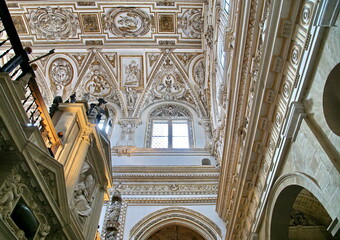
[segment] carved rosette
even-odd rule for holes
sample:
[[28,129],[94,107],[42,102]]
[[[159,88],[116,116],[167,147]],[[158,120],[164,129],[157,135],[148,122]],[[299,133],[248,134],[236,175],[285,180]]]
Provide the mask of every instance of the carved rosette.
[[106,30],[110,31],[113,34],[120,37],[134,37],[143,36],[150,31],[150,27],[151,21],[150,17],[147,13],[140,9],[132,8],[115,8],[110,11],[105,15],[103,17],[103,22]]
[[182,31],[185,36],[191,38],[200,38],[203,31],[204,25],[204,21],[202,13],[202,9],[192,9],[185,11],[182,15],[179,20],[179,27]]
[[79,22],[77,17],[71,11],[62,9],[58,7],[56,8],[47,7],[45,8],[39,8],[31,13],[30,18],[30,23],[32,30],[37,36],[41,38],[54,39],[58,40],[77,36],[76,35],[79,27]]

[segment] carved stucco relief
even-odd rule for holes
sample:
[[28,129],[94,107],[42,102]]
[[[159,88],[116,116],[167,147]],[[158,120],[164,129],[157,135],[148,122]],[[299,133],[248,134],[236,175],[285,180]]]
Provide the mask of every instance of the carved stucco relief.
[[158,195],[162,195],[167,194],[165,195],[196,194],[216,194],[218,188],[217,184],[203,184],[205,185],[199,184],[161,184],[153,185],[147,184],[149,185],[141,184],[136,185],[130,184],[123,184],[119,186],[119,190],[122,194],[127,195],[132,195],[137,194],[148,195],[154,194]]
[[40,38],[55,39],[57,40],[74,37],[76,36],[79,29],[79,22],[77,16],[69,10],[63,9],[59,7],[55,8],[49,7],[44,8],[39,8],[30,13],[30,23],[33,34],[34,33]]
[[50,64],[49,73],[51,81],[55,84],[56,88],[56,96],[63,96],[64,94],[64,88],[71,83],[73,76],[73,70],[72,66],[69,61],[63,58],[57,58]]
[[204,25],[204,21],[202,13],[202,9],[191,9],[185,11],[179,16],[178,25],[179,29],[181,29],[182,33],[188,38],[200,38],[203,31]]
[[147,34],[150,30],[151,20],[150,16],[144,11],[140,9],[132,8],[115,8],[110,10],[107,14],[103,15],[103,21],[105,29],[109,31],[113,34],[120,37],[134,37],[143,36]]
[[148,215],[142,219],[131,229],[130,234],[130,239],[144,239],[146,233],[153,229],[159,224],[164,221],[171,221],[172,219],[176,219],[176,221],[180,220],[184,223],[185,222],[189,222],[193,223],[202,230],[202,233],[204,233],[208,239],[221,239],[221,229],[210,219],[203,215],[193,210],[181,207],[171,207],[162,209]]

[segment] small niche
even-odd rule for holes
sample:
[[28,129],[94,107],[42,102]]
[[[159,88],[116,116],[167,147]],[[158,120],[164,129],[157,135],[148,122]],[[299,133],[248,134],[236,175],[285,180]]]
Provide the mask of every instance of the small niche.
[[20,198],[13,211],[11,215],[11,217],[15,224],[25,233],[25,237],[29,240],[33,240],[36,233],[38,228],[38,222],[34,215],[34,214],[22,198]]

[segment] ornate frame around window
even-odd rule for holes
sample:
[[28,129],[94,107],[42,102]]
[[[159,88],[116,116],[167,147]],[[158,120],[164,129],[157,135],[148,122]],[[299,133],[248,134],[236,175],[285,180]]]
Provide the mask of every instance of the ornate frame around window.
[[147,148],[151,148],[151,143],[152,133],[153,123],[152,125],[153,120],[186,120],[188,121],[189,141],[189,148],[194,148],[194,136],[192,122],[192,116],[189,110],[182,106],[175,104],[164,104],[154,108],[150,113],[148,117],[147,123],[145,143],[145,147]]

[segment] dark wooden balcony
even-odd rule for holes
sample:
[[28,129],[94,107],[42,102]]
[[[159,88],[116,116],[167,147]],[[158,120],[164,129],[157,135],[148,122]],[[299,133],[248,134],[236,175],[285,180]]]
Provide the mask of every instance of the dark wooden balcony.
[[53,156],[61,145],[61,142],[57,134],[48,111],[37,84],[35,75],[28,55],[32,52],[31,48],[23,48],[6,4],[5,0],[0,0],[0,72],[6,72],[14,82],[18,82],[24,87],[25,95],[24,99],[22,101],[23,108],[27,115],[27,120],[26,125],[38,127],[46,146],[50,151]]

